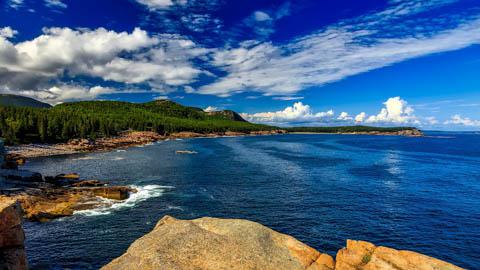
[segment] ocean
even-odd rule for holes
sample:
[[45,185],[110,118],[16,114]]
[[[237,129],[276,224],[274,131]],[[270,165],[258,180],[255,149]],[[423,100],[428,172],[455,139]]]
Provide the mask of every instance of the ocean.
[[[480,133],[427,132],[425,137],[414,138],[390,136],[344,135],[291,135],[191,139],[163,141],[150,145],[102,153],[94,153],[31,159],[24,168],[50,175],[72,172],[79,173],[83,179],[99,179],[115,184],[135,186],[139,192],[126,201],[109,208],[81,211],[72,216],[45,223],[25,222],[27,255],[32,269],[97,269],[125,252],[132,242],[152,230],[158,220],[167,214],[183,220],[206,216],[247,219],[261,223],[277,231],[291,235],[322,252],[333,254],[345,245],[346,239],[363,240],[397,249],[408,249],[441,259],[469,269],[480,269],[478,254],[480,247]],[[177,149],[199,152],[191,155],[176,154]]]

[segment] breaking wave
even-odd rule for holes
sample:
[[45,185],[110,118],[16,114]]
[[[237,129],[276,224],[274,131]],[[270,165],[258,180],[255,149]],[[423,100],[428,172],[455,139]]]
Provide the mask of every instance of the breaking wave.
[[127,208],[132,208],[137,204],[144,201],[148,200],[148,199],[162,196],[166,191],[175,188],[172,186],[151,185],[141,186],[130,186],[138,191],[135,193],[131,193],[129,198],[123,201],[119,201],[102,198],[98,198],[106,205],[98,208],[86,210],[75,211],[75,215],[76,214],[87,216],[91,216],[108,215],[115,211]]

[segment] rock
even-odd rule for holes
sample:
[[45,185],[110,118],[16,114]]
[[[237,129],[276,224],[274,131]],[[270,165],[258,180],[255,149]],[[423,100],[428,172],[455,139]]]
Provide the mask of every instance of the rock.
[[0,170],[0,176],[3,176],[5,179],[20,182],[30,183],[31,182],[43,182],[43,178],[41,174],[39,173],[29,171],[25,170],[9,170],[3,169],[5,170]]
[[128,187],[120,186],[115,186],[111,187],[100,187],[92,188],[91,190],[95,196],[99,196],[104,198],[116,200],[124,200],[129,198],[130,193],[134,192],[133,193],[137,192],[136,190]]
[[247,134],[242,132],[236,132],[228,131],[223,134],[226,136],[244,136]]
[[96,180],[86,180],[78,182],[72,184],[71,186],[74,187],[94,187],[105,186],[106,184],[106,183]]
[[178,150],[177,149],[176,154],[197,154],[199,153],[195,151],[183,150]]
[[170,137],[175,138],[190,138],[203,137],[206,135],[204,134],[192,132],[177,132],[179,133],[174,133],[170,134]]
[[152,269],[172,269],[181,270],[192,269],[211,270],[222,269],[241,270],[245,269],[280,270],[285,269],[334,270],[459,270],[463,269],[449,263],[410,251],[401,251],[385,247],[378,247],[369,242],[348,240],[346,248],[340,250],[337,254],[337,261],[327,254],[323,254],[291,237],[274,231],[257,223],[245,220],[231,219],[205,218],[190,220],[180,220],[165,215],[151,232],[135,241],[123,255],[117,258],[102,268],[103,270]]
[[7,270],[23,270],[28,268],[24,245],[25,235],[22,226],[21,209],[19,205],[16,201],[0,195],[0,268]]
[[14,161],[10,160],[6,160],[8,161],[5,161],[1,167],[3,169],[11,170],[15,170],[18,169],[18,163]]
[[57,218],[69,216],[73,215],[75,211],[86,210],[101,207],[106,207],[111,206],[113,202],[106,201],[99,198],[100,197],[118,200],[123,200],[129,198],[129,194],[137,191],[129,187],[117,186],[109,187],[104,186],[100,187],[55,187],[31,188],[13,192],[8,197],[19,201],[24,211],[25,218],[32,221],[45,222]]
[[242,269],[283,270],[307,269],[312,270],[332,270],[334,266],[333,258],[328,255],[323,254],[291,237],[274,231],[260,224],[250,221],[234,219],[203,218],[192,220],[178,220],[170,216],[165,216],[158,223],[153,231],[133,243],[126,253],[102,268],[104,270],[142,269],[146,270],[153,269],[174,269],[178,270],[187,269],[199,269],[210,270],[225,269],[238,270]]
[[446,262],[424,255],[410,251],[397,250],[390,248],[380,246],[378,247],[371,243],[362,241],[347,240],[347,247],[341,250],[337,253],[335,270],[340,270],[424,270],[461,270],[461,268]]
[[78,180],[80,178],[79,174],[75,173],[71,173],[67,174],[60,174],[54,177],[57,179],[68,180]]

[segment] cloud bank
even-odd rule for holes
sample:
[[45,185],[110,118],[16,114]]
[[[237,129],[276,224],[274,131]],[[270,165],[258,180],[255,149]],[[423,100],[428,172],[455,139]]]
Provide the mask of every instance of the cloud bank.
[[329,110],[324,112],[314,112],[309,105],[304,104],[301,102],[297,102],[281,111],[271,112],[262,112],[250,114],[246,113],[240,114],[247,120],[258,123],[279,124],[297,124],[314,125],[323,124],[332,125],[330,124],[339,125],[368,124],[385,125],[422,125],[421,119],[414,115],[414,109],[404,100],[399,97],[392,97],[383,103],[384,106],[378,114],[369,116],[364,112],[359,113],[354,117],[347,112],[342,112],[336,116],[333,110]]

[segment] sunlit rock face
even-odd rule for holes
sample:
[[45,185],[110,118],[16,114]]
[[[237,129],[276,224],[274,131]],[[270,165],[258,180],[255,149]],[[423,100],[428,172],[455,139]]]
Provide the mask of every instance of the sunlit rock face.
[[241,270],[245,269],[284,270],[308,269],[313,270],[329,270],[334,268],[334,262],[331,256],[323,254],[291,237],[274,231],[260,224],[246,220],[230,219],[204,218],[192,220],[180,220],[167,216],[158,222],[153,231],[133,243],[125,254],[113,261],[103,268],[104,270],[141,269],[224,269]]
[[371,243],[362,241],[347,240],[347,247],[338,251],[336,263],[331,256],[322,253],[304,244],[290,236],[276,232],[260,224],[245,220],[233,219],[201,218],[193,220],[179,220],[169,216],[165,216],[158,223],[153,231],[133,243],[125,254],[106,265],[102,270],[143,269],[202,269],[206,270],[223,269],[245,270],[250,269],[293,270],[297,269],[318,270],[455,270],[463,269],[446,262],[411,251],[401,251],[385,247],[378,247]]
[[0,269],[5,270],[24,270],[28,269],[24,245],[25,235],[22,226],[22,219],[21,210],[19,204],[13,200],[0,196]]

